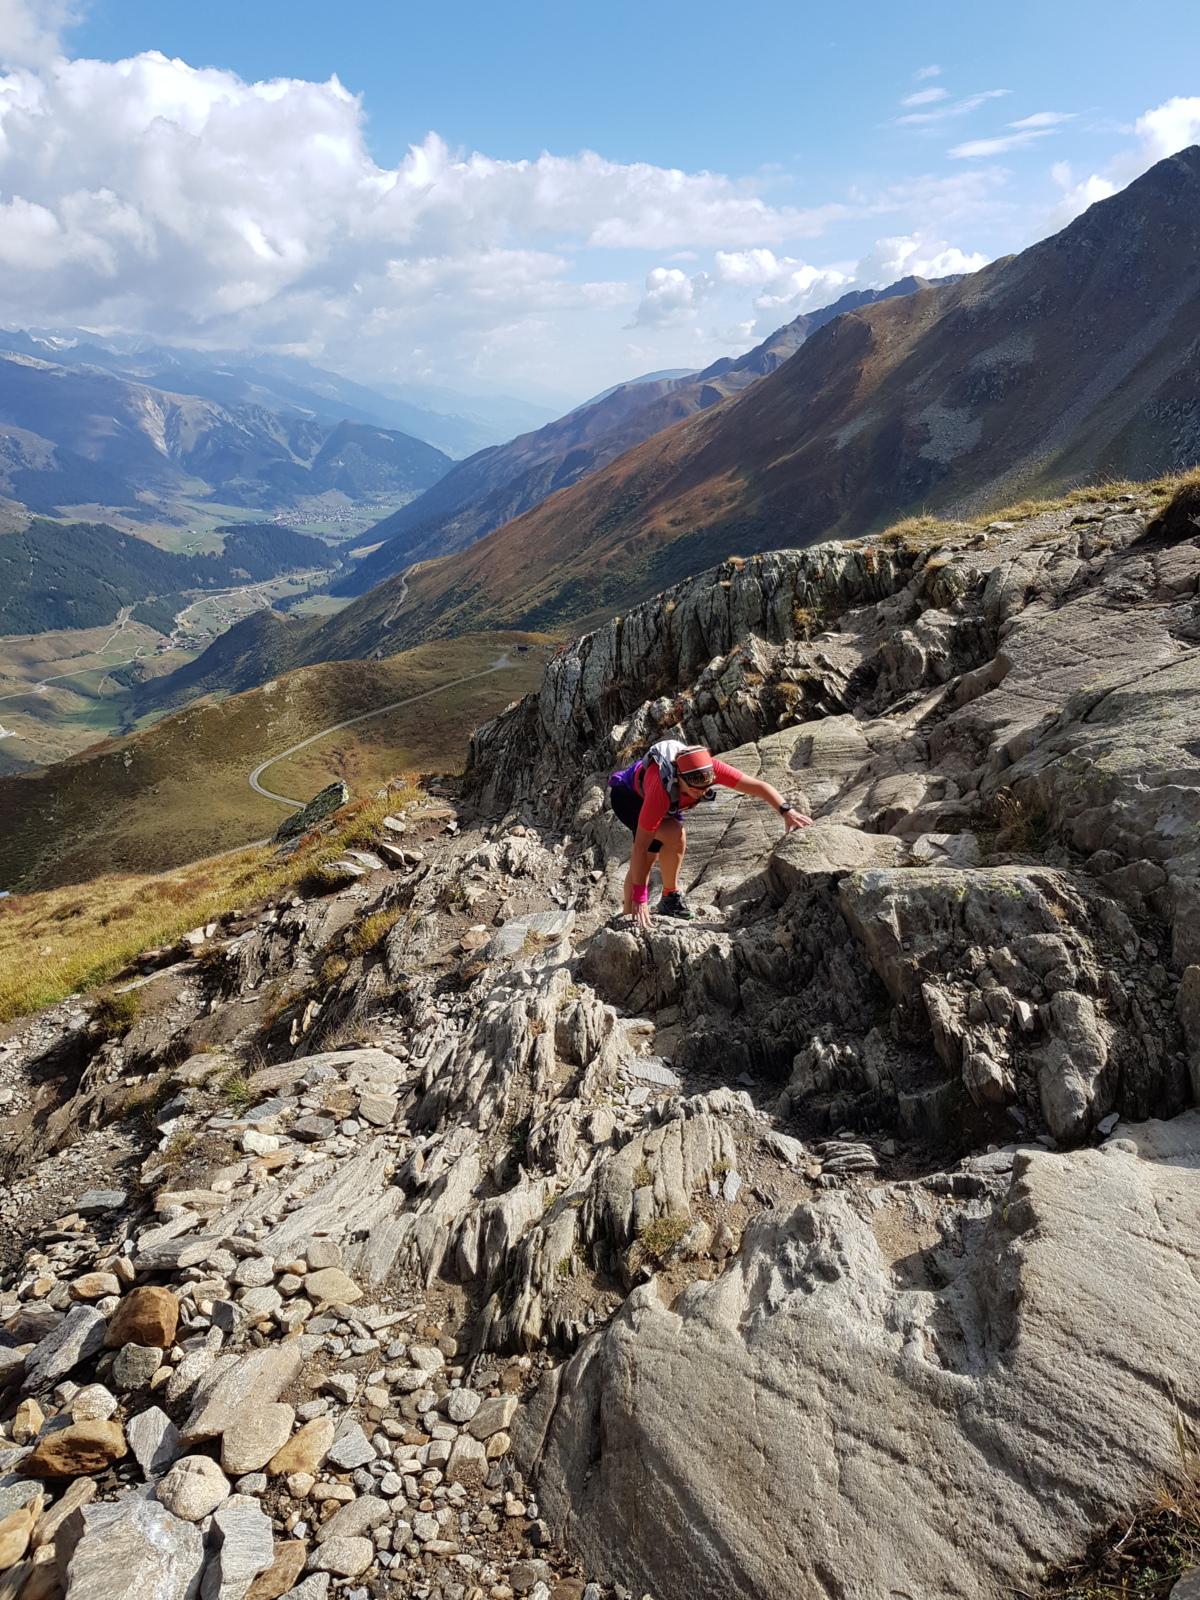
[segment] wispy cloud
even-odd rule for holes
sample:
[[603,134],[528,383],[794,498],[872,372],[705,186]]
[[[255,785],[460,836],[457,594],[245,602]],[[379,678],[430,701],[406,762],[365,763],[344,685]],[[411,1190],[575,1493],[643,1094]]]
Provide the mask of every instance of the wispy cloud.
[[923,67],[917,70],[913,75],[918,81],[934,77],[940,76],[942,72],[942,68],[938,65],[934,64]]
[[937,124],[946,120],[968,114],[990,100],[1003,97],[1012,92],[1005,89],[999,89],[978,93],[927,112],[914,112],[898,119],[899,124],[913,126]]
[[1075,113],[1063,113],[1046,111],[1033,114],[1025,118],[1009,123],[1008,126],[1015,129],[1031,129],[1050,128],[1074,119]]
[[935,87],[929,89],[918,91],[905,97],[900,103],[905,106],[916,106],[934,103],[945,99],[949,97],[947,89]]
[[1015,132],[965,142],[952,148],[947,154],[958,159],[973,159],[993,157],[1026,147],[1054,132],[1058,126],[1073,119],[1075,114],[1046,111],[1036,113],[1006,125]]

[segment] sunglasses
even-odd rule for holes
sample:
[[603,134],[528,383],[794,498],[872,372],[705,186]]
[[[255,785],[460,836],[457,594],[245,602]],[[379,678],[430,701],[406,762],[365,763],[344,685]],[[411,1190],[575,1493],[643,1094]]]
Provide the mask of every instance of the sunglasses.
[[706,788],[711,785],[714,775],[713,768],[681,773],[680,777],[685,784],[690,787],[702,787]]

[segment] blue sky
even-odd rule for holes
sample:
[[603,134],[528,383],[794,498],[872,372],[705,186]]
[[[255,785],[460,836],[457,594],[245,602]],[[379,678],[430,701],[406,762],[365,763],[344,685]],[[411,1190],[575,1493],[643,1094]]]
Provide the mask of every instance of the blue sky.
[[981,264],[1041,237],[1200,131],[1200,6],[1175,0],[890,4],[875,0],[844,10],[763,0],[554,5],[527,0],[442,7],[350,0],[335,8],[309,0],[90,0],[72,24],[60,0],[0,0],[0,52],[11,69],[3,119],[0,319],[135,331],[206,344],[251,344],[303,353],[368,381],[423,381],[576,398],[643,369],[697,365],[744,348],[786,320],[857,285]]

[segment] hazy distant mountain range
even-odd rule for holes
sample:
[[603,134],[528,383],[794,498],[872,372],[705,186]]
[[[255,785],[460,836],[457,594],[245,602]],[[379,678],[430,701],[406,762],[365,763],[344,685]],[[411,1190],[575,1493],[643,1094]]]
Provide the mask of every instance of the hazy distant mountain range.
[[0,353],[0,493],[46,515],[80,507],[162,514],[185,496],[262,510],[288,510],[310,497],[338,490],[352,502],[392,503],[430,487],[451,466],[449,458],[429,444],[402,433],[361,422],[320,420],[290,404],[287,410],[268,407],[245,388],[237,402],[157,387],[117,376],[95,365],[54,363],[24,353]]
[[554,419],[556,410],[506,395],[473,396],[442,387],[420,384],[365,386],[298,358],[242,352],[202,352],[131,339],[107,340],[79,330],[49,332],[0,329],[0,349],[66,367],[94,368],[175,394],[195,395],[228,406],[253,405],[322,422],[357,421],[404,432],[458,459]]
[[652,374],[615,387],[548,425],[478,454],[452,468],[435,486],[373,528],[364,543],[386,540],[382,547],[336,580],[332,592],[345,595],[360,594],[415,561],[459,551],[559,491],[581,481],[632,447],[682,419],[731,397],[783,364],[812,333],[846,311],[883,299],[914,293],[926,281],[910,277],[882,289],[852,292],[826,308],[799,316],[740,358],[723,358],[702,371]]

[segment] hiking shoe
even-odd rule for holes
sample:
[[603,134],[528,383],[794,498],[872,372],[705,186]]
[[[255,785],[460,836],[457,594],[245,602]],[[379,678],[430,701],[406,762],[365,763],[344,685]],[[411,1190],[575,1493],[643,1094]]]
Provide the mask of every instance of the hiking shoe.
[[678,891],[672,891],[661,898],[657,908],[657,914],[682,920],[695,920],[695,914],[686,902],[682,894]]

